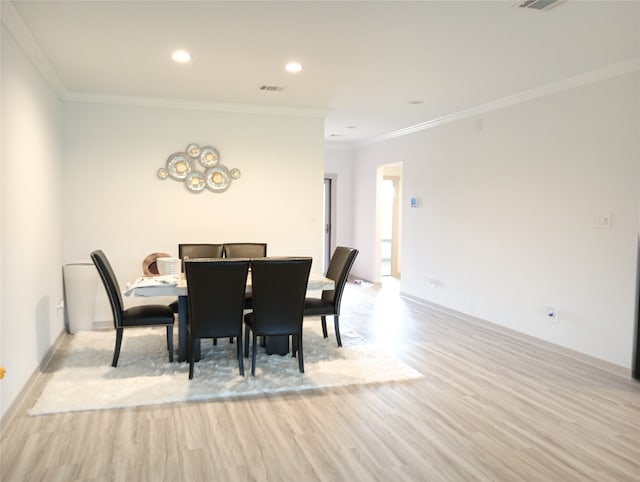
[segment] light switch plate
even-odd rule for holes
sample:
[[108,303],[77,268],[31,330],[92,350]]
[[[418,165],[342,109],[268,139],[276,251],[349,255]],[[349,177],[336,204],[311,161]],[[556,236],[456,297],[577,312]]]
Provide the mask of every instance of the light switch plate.
[[592,219],[592,227],[595,229],[611,229],[611,222],[612,218],[611,214],[603,214],[601,215],[594,215]]

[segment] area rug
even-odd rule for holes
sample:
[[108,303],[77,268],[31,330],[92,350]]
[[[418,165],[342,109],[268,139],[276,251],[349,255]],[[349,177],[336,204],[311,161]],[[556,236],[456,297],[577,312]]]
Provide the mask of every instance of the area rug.
[[202,359],[195,364],[194,379],[188,380],[188,363],[169,363],[166,351],[165,328],[141,328],[125,331],[118,367],[111,367],[115,333],[111,331],[82,331],[72,336],[67,356],[51,369],[52,373],[41,395],[28,413],[32,415],[129,407],[191,401],[203,401],[237,397],[262,396],[271,394],[358,384],[368,384],[421,378],[422,374],[395,358],[381,347],[372,345],[354,331],[345,330],[342,334],[343,347],[339,348],[332,333],[328,339],[323,338],[318,325],[304,325],[304,375],[298,371],[297,359],[287,356],[267,355],[262,347],[258,349],[256,376],[250,376],[250,359],[245,359],[245,377],[240,377],[235,356],[236,345],[224,338],[215,347],[210,340],[202,340]]

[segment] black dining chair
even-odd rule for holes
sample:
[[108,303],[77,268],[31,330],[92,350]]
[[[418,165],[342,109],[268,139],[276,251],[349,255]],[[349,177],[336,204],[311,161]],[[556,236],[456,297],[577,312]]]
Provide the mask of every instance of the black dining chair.
[[251,264],[252,290],[253,296],[253,310],[245,315],[245,339],[244,344],[245,358],[249,353],[249,332],[252,331],[252,363],[251,374],[255,375],[257,345],[257,336],[292,336],[292,355],[297,356],[300,373],[304,373],[303,349],[302,335],[304,302],[312,260],[312,258],[272,258],[252,259]]
[[169,352],[169,361],[173,363],[173,336],[174,314],[167,305],[147,305],[135,306],[124,310],[122,297],[118,282],[110,263],[101,249],[91,252],[91,258],[96,267],[107,293],[112,311],[116,333],[116,338],[112,366],[116,367],[118,362],[123,336],[124,328],[159,325],[166,325],[167,348]]
[[184,260],[198,258],[222,258],[224,254],[224,244],[192,244],[183,243],[178,246],[179,257],[183,262],[183,269],[184,267]]
[[267,243],[224,243],[224,256],[227,258],[258,258],[267,256]]
[[[226,258],[262,258],[267,256],[267,243],[224,243],[224,254]],[[252,309],[252,295],[248,294],[245,298],[245,309]]]
[[[178,245],[178,255],[182,262],[182,271],[184,271],[184,261],[187,259],[202,258],[222,258],[224,253],[223,244],[190,243],[182,243]],[[178,313],[178,301],[176,300],[169,305],[174,313]]]
[[323,334],[324,338],[328,338],[326,320],[326,316],[334,316],[334,321],[335,333],[338,346],[342,346],[339,327],[340,308],[342,296],[348,277],[350,271],[359,252],[357,249],[346,247],[337,247],[332,255],[326,275],[326,277],[334,281],[334,290],[323,290],[320,298],[306,298],[304,306],[304,317],[321,316]]
[[194,355],[195,343],[199,343],[201,338],[229,337],[238,339],[236,349],[240,375],[244,377],[244,368],[242,352],[242,335],[244,300],[249,263],[248,259],[235,259],[231,260],[217,259],[215,260],[185,260],[185,267],[188,295],[188,315],[187,320],[189,375],[189,379],[193,379],[194,365]]

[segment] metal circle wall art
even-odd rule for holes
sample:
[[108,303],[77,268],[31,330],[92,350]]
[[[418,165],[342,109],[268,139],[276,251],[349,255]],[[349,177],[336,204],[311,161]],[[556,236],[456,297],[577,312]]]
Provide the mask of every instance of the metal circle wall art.
[[189,172],[191,172],[192,168],[191,161],[184,153],[178,152],[169,156],[167,160],[166,169],[168,173],[173,179],[180,180],[184,180]]
[[169,178],[183,182],[189,191],[195,193],[202,192],[206,187],[210,192],[221,193],[228,189],[232,181],[240,178],[240,170],[236,168],[230,169],[220,163],[220,154],[213,146],[200,147],[197,143],[189,143],[184,151],[174,153],[169,156],[164,167],[158,169],[157,174],[161,180]]
[[187,146],[185,150],[185,153],[192,158],[197,159],[200,155],[201,150],[199,146],[199,145],[192,143]]
[[219,154],[215,148],[207,146],[202,149],[199,158],[200,163],[203,167],[208,168],[215,166],[218,162],[219,158]]
[[206,174],[206,179],[207,187],[211,190],[215,192],[223,192],[228,188],[231,181],[231,177],[227,168],[223,166],[218,166],[207,169]]
[[185,184],[188,189],[193,192],[200,192],[205,188],[206,184],[205,179],[201,173],[196,171],[193,171],[187,175],[185,180]]

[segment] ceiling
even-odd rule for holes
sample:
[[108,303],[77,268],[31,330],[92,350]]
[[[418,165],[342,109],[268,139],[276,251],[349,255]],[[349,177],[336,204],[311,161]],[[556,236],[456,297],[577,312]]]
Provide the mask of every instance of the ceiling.
[[[242,106],[276,112],[298,112],[304,115],[325,114],[325,138],[329,144],[360,145],[403,129],[512,96],[588,72],[640,57],[640,1],[561,1],[544,11],[520,8],[517,1],[286,1],[100,1],[12,0],[12,4],[63,84],[63,97],[84,96],[88,98],[110,96],[167,100],[232,107]],[[171,52],[182,47],[192,54],[192,62],[182,65],[171,61]],[[295,59],[304,67],[300,74],[285,73],[284,64]],[[263,85],[283,87],[280,91],[268,92],[258,89]]]

